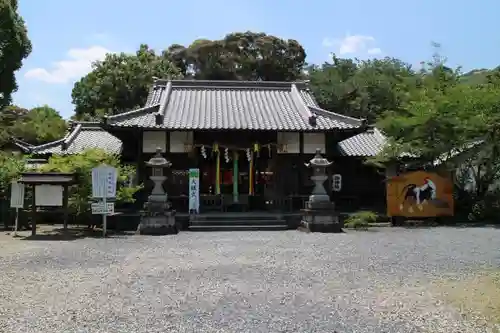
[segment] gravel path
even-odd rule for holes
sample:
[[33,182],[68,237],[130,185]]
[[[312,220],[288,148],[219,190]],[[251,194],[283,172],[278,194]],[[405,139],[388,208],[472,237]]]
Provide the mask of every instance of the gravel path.
[[485,228],[458,229],[452,228],[414,229],[385,228],[371,232],[352,232],[345,234],[306,234],[295,231],[271,232],[181,233],[175,236],[153,237],[133,236],[105,239],[81,239],[73,241],[30,241],[14,240],[16,251],[1,251],[0,260],[0,332],[230,332],[388,332],[489,332],[471,322],[465,322],[455,310],[440,302],[431,288],[432,282],[444,278],[461,278],[479,269],[500,266],[500,230]]

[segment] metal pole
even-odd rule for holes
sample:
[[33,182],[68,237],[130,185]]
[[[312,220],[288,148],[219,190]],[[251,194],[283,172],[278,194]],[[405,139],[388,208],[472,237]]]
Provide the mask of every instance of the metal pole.
[[15,219],[14,236],[17,236],[18,227],[19,213],[19,208],[15,208],[15,210],[16,214]]
[[102,217],[103,221],[103,237],[106,237],[107,223],[107,204],[106,195],[104,195],[103,200],[104,209],[104,213]]

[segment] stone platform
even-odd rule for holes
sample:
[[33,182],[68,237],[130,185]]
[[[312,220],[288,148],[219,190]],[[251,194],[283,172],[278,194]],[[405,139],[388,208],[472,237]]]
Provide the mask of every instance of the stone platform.
[[179,230],[175,223],[175,212],[168,212],[173,215],[162,216],[154,217],[156,216],[148,217],[144,217],[139,225],[137,230],[137,234],[146,235],[161,235],[178,234]]
[[299,229],[300,230],[312,232],[338,233],[342,232],[342,228],[343,226],[338,214],[335,210],[335,204],[332,202],[319,201],[321,202],[312,202],[308,201],[305,208],[301,210],[302,216]]
[[[176,224],[175,214],[177,213],[173,210],[170,210],[169,204],[164,201],[150,201],[145,204],[145,210],[141,215],[141,219],[137,230],[137,234],[146,235],[160,235],[177,234],[179,230]],[[164,200],[166,200],[165,196]]]

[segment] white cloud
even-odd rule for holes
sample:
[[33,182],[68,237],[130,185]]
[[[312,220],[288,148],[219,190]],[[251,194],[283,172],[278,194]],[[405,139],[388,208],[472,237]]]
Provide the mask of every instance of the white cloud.
[[324,38],[322,45],[327,48],[335,48],[335,53],[342,55],[374,55],[382,53],[382,50],[376,46],[376,40],[373,36],[363,35],[351,35],[347,34],[344,38],[338,39]]
[[55,62],[52,64],[51,68],[35,68],[27,71],[24,76],[29,79],[34,79],[49,83],[66,83],[79,78],[91,71],[91,64],[96,61],[104,59],[106,54],[112,52],[103,46],[92,46],[86,49],[77,49],[79,48],[70,49],[67,53],[67,59]]

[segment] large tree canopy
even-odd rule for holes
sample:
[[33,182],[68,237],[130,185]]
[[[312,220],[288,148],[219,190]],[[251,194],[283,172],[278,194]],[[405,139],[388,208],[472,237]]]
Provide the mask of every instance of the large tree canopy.
[[12,93],[17,90],[17,85],[15,76],[15,72],[21,68],[22,62],[31,52],[32,46],[27,34],[27,30],[24,21],[17,11],[18,7],[17,0],[0,0],[0,108],[9,105],[12,99]]
[[17,138],[34,145],[48,142],[59,139],[65,134],[66,128],[66,123],[55,109],[46,105],[28,110],[13,106],[5,107],[0,114],[0,143],[3,143],[11,137]]
[[363,118],[372,123],[386,110],[398,110],[407,96],[407,92],[415,79],[415,73],[409,65],[397,59],[388,58],[363,61],[348,59],[344,59],[333,56],[331,63],[326,63],[321,66],[310,66],[307,70],[313,92],[318,102],[324,109],[359,118]]
[[195,79],[214,80],[254,80],[277,81],[293,81],[300,77],[306,57],[305,49],[295,40],[285,40],[275,36],[247,31],[228,34],[222,40],[197,40],[187,47],[176,44],[170,46],[167,52],[170,58],[181,71],[184,76],[191,77]]
[[292,81],[301,77],[306,55],[302,46],[296,40],[286,40],[261,33],[246,32],[229,34],[224,39],[211,41],[202,39],[194,41],[190,46],[186,47],[176,44],[172,45],[159,56],[146,45],[142,45],[136,54],[109,54],[103,61],[95,63],[91,72],[75,84],[72,93],[73,104],[75,105],[75,119],[86,120],[97,118],[105,114],[119,113],[142,106],[145,102],[149,87],[154,77],[165,78],[177,78],[181,77],[210,80],[247,80]]
[[168,78],[174,78],[179,76],[179,72],[171,63],[166,54],[158,55],[146,45],[141,45],[136,54],[108,54],[104,60],[93,64],[93,70],[74,85],[72,93],[72,99],[75,106],[75,118],[81,120],[88,120],[106,114],[111,114],[123,112],[144,105],[153,77]]

